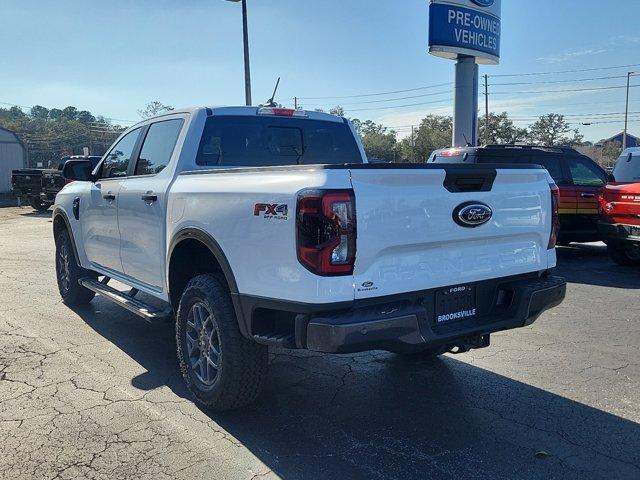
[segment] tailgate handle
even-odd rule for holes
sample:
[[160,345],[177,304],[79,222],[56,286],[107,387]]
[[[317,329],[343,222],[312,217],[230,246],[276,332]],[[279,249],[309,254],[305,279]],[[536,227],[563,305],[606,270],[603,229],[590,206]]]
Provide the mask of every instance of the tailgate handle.
[[497,174],[495,169],[476,168],[472,171],[452,168],[447,170],[443,186],[449,191],[453,193],[462,192],[482,192],[491,191],[493,183]]
[[584,198],[595,198],[595,194],[591,193],[581,193],[581,197]]

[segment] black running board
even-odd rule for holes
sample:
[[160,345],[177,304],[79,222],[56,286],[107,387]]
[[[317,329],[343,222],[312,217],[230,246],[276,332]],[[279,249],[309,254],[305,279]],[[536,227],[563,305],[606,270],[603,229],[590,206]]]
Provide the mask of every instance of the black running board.
[[83,278],[79,280],[80,285],[110,300],[151,323],[168,320],[172,315],[172,311],[170,307],[163,309],[158,309],[135,298],[129,294],[118,290],[109,286],[105,283],[92,279]]

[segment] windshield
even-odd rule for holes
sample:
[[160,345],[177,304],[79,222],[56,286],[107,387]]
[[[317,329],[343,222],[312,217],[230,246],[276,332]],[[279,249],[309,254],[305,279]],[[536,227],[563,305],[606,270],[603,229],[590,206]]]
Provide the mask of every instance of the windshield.
[[197,155],[196,164],[206,166],[269,166],[307,164],[331,164],[362,163],[362,158],[352,131],[346,123],[298,118],[288,118],[272,116],[214,116],[207,119]]
[[617,161],[613,172],[613,176],[616,182],[629,183],[635,183],[640,182],[640,152],[623,153]]

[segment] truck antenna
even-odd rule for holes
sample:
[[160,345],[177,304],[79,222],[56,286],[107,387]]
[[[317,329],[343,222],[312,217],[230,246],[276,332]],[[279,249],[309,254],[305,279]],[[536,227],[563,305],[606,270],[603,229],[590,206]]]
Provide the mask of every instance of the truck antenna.
[[278,77],[273,93],[270,99],[266,102],[266,106],[273,107],[277,105],[274,102],[274,100],[280,80],[280,77]]

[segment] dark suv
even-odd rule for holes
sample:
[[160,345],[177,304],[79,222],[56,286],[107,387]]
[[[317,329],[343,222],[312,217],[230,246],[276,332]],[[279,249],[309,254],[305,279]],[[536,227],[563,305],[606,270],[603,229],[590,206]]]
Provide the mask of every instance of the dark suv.
[[560,189],[559,216],[561,227],[557,244],[567,244],[571,242],[584,242],[597,241],[601,239],[597,226],[598,220],[598,198],[607,182],[607,174],[601,167],[588,157],[569,147],[556,147],[505,145],[490,145],[482,147],[466,147],[441,149],[433,152],[427,162],[432,163],[515,163],[538,164],[546,168]]

